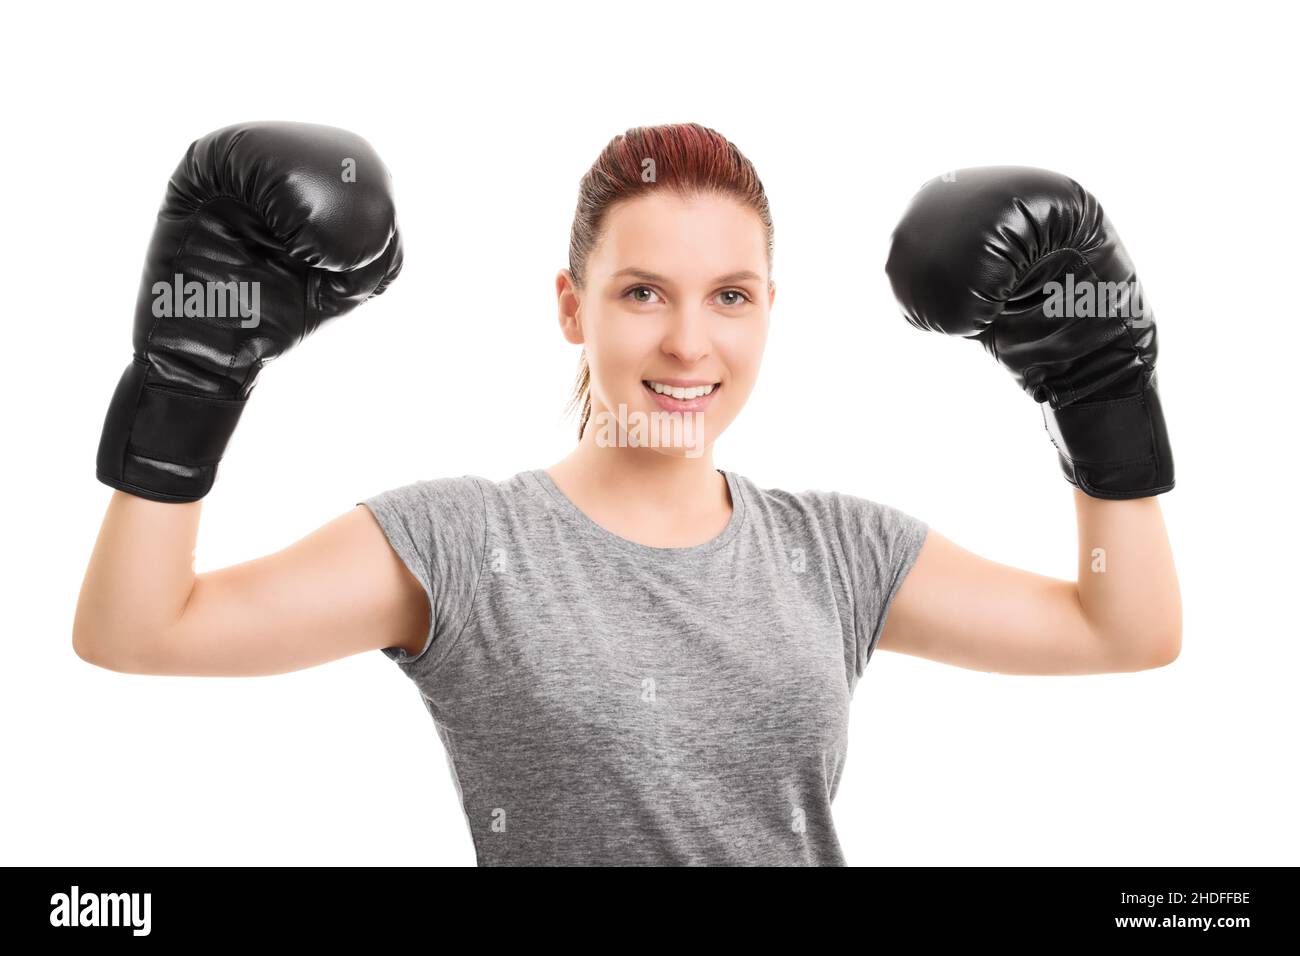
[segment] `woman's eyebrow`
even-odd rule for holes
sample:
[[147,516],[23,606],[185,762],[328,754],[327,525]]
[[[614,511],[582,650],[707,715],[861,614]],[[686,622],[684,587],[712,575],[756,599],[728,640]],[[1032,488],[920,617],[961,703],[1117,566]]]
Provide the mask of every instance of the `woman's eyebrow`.
[[[614,279],[623,276],[628,276],[648,281],[664,283],[671,283],[670,279],[655,273],[629,266],[614,273],[609,278]],[[740,270],[715,278],[714,283],[722,283],[746,281],[761,281],[762,277],[750,270]]]

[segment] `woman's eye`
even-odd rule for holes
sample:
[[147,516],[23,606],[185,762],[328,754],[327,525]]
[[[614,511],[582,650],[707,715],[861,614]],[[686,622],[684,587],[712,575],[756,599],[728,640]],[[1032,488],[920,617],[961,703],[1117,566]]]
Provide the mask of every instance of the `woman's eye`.
[[[645,293],[653,296],[658,294],[651,288],[643,285],[630,288],[624,293],[624,297],[631,297],[633,301],[644,304],[648,304],[654,300],[638,296]],[[720,292],[718,296],[735,296],[739,298],[723,303],[729,306],[736,306],[749,301],[749,297],[740,290],[733,289]]]
[[635,297],[635,294],[639,292],[644,292],[654,294],[654,290],[646,286],[639,286],[629,289],[625,294],[625,296],[632,295],[635,302],[646,303],[651,300]]

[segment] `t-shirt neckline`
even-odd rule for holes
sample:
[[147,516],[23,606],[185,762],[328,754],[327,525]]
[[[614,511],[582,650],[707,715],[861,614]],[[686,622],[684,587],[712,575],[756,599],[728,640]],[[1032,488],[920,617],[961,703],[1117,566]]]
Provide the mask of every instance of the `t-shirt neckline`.
[[687,557],[709,553],[724,546],[736,536],[745,519],[746,505],[739,481],[731,471],[715,468],[726,479],[732,502],[732,512],[728,523],[721,532],[712,539],[697,545],[684,547],[654,547],[629,540],[603,527],[575,505],[556,484],[544,469],[539,468],[526,472],[549,496],[567,519],[587,535],[628,552],[644,556],[665,557]]

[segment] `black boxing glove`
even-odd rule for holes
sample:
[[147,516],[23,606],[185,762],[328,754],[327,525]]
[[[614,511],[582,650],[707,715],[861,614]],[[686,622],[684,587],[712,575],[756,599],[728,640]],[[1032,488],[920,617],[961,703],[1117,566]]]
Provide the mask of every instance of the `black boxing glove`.
[[907,320],[919,328],[977,339],[1042,407],[1047,430],[1056,446],[1065,478],[1093,498],[1120,499],[1154,496],[1174,488],[1174,465],[1157,388],[1155,323],[1143,298],[1131,261],[1097,200],[1074,181],[1056,172],[1026,167],[965,168],[926,183],[912,201],[893,234],[886,271]]
[[389,172],[369,144],[358,135],[328,126],[282,122],[238,123],[195,140],[170,179],[148,252],[135,312],[133,360],[119,381],[105,419],[97,459],[97,478],[115,488],[159,502],[190,502],[209,492],[220,460],[263,365],[294,346],[323,323],[382,293],[400,271],[403,257]]

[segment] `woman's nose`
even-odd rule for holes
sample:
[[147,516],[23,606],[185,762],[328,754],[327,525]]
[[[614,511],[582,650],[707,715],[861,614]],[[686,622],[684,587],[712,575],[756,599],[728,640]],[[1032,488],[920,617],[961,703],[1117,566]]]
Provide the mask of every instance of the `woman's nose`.
[[710,348],[708,317],[703,310],[681,310],[676,312],[670,321],[661,345],[663,351],[673,355],[685,364],[692,364],[707,356]]

